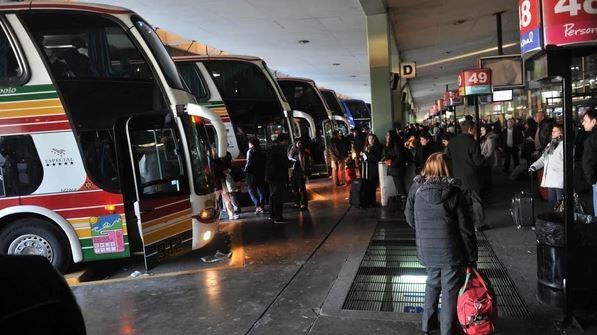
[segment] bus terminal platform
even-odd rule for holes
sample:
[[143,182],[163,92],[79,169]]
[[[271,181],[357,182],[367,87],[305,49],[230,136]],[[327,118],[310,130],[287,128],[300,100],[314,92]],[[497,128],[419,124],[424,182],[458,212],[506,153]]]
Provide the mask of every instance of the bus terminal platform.
[[[228,260],[209,264],[200,261],[201,253],[194,252],[155,269],[154,274],[135,277],[122,275],[71,285],[81,307],[89,334],[401,334],[420,334],[420,321],[424,292],[424,270],[417,261],[414,243],[414,231],[405,224],[403,213],[391,214],[381,207],[362,209],[349,207],[347,188],[333,187],[327,179],[319,179],[309,183],[311,199],[308,212],[287,207],[285,215],[290,221],[286,224],[275,225],[248,211],[242,214],[240,220],[224,224],[222,228],[231,235],[233,256]],[[486,221],[492,229],[477,233],[479,252],[478,268],[488,276],[496,291],[498,306],[497,334],[559,334],[553,323],[561,318],[562,310],[540,304],[536,297],[536,244],[534,230],[515,228],[509,213],[510,201],[513,194],[527,187],[528,182],[511,181],[502,172],[495,172],[495,186],[486,206]],[[595,323],[595,312],[587,311],[582,320]],[[547,209],[547,204],[536,200],[536,213]],[[574,330],[567,330],[564,334],[574,334]]]

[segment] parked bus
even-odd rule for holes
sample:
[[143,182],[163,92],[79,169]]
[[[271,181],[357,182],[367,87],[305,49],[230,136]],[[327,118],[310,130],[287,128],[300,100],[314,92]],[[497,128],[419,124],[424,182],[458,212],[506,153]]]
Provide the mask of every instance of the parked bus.
[[359,126],[361,128],[371,128],[371,114],[366,104],[363,100],[351,99],[342,100],[342,103],[345,108],[345,112],[348,119],[353,121],[355,126]]
[[151,26],[131,10],[111,6],[88,4],[31,2],[0,5],[0,182],[0,254],[34,254],[44,256],[57,268],[64,271],[70,263],[127,257],[136,252],[143,252],[147,270],[168,258],[203,246],[211,240],[217,230],[213,175],[210,166],[210,144],[205,127],[198,126],[210,122],[216,129],[219,146],[225,149],[225,127],[214,113],[196,104],[193,96],[185,90],[173,63]]
[[290,77],[285,77],[276,79],[282,90],[293,111],[309,115],[313,120],[315,124],[314,128],[306,119],[302,119],[298,122],[301,128],[301,133],[309,133],[308,146],[311,150],[312,168],[313,174],[318,175],[322,174],[327,175],[328,169],[327,148],[330,142],[332,136],[332,132],[336,129],[332,113],[326,103],[314,81],[310,79]]
[[330,89],[320,89],[321,94],[323,97],[326,103],[332,112],[335,123],[339,131],[346,135],[349,134],[350,127],[354,127],[354,125],[351,125],[345,115],[344,111],[344,107],[342,107],[341,102],[337,95],[335,91]]
[[289,133],[293,142],[295,137],[299,137],[299,130],[294,120],[291,108],[271,74],[265,62],[261,58],[247,56],[217,55],[219,56],[192,56],[174,57],[174,61],[180,74],[200,103],[217,113],[225,123],[228,133],[228,144],[227,149],[231,154],[235,165],[244,166],[250,137],[258,137],[263,147],[269,147],[281,132]]

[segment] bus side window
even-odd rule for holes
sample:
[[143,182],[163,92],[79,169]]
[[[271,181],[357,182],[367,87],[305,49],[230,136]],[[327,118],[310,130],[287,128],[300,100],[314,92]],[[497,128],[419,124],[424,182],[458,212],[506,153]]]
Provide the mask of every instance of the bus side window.
[[22,195],[28,195],[34,192],[41,184],[43,177],[43,168],[31,136],[27,135],[15,135],[11,136],[0,136],[0,197],[8,197]]
[[26,72],[16,55],[13,45],[9,39],[7,34],[8,30],[2,22],[0,22],[1,27],[0,38],[0,85],[10,85],[19,84],[24,81]]

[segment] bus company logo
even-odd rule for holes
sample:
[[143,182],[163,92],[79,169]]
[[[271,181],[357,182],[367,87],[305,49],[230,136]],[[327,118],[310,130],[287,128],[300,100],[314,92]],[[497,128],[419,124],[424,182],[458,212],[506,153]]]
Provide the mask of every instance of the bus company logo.
[[60,149],[52,148],[50,151],[53,156],[53,157],[45,159],[45,165],[48,166],[61,166],[74,165],[74,158],[72,157],[67,156],[67,152],[66,149]]
[[66,152],[66,150],[64,149],[60,149],[52,148],[51,151],[54,155],[61,157],[65,156]]
[[13,87],[9,87],[5,88],[0,88],[0,95],[11,94],[13,94],[17,92],[17,89]]

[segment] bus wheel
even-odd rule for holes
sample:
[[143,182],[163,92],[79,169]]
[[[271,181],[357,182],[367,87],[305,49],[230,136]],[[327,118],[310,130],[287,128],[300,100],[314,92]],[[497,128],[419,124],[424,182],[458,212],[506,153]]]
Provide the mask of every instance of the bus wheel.
[[8,225],[0,231],[0,253],[16,255],[39,255],[47,258],[56,269],[62,272],[67,270],[70,263],[70,251],[68,247],[68,242],[58,227],[43,220],[35,218],[28,218],[24,219],[20,219]]

